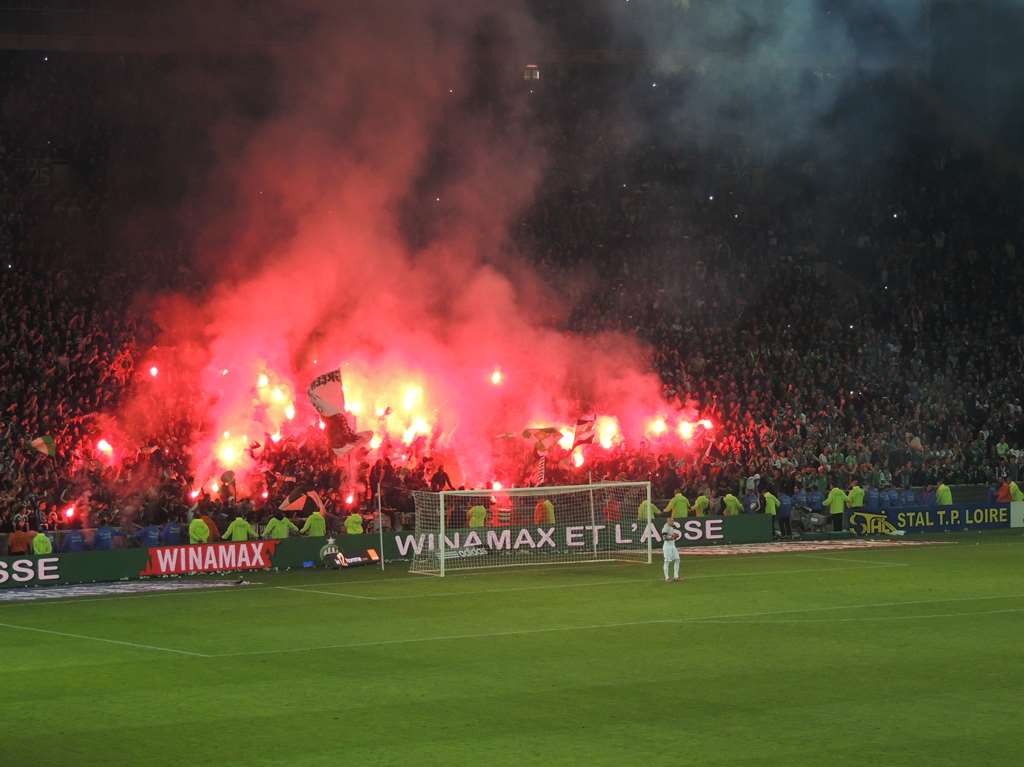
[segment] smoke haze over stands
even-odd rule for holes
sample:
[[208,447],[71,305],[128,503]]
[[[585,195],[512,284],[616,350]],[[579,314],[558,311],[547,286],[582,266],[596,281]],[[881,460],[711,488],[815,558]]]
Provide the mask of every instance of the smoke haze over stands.
[[[338,509],[349,492],[365,503],[375,462],[396,507],[443,463],[457,485],[523,484],[535,471],[533,443],[516,435],[531,426],[567,427],[591,413],[619,420],[614,447],[588,446],[580,468],[560,446],[547,459],[548,482],[654,477],[657,496],[674,490],[731,492],[752,473],[782,490],[850,481],[919,485],[1019,478],[1024,437],[1020,383],[1024,357],[1021,115],[1023,3],[994,0],[974,15],[951,3],[814,2],[537,3],[400,2],[341,9],[330,3],[182,4],[169,19],[159,5],[40,3],[36,12],[6,10],[0,80],[1,429],[0,526],[74,504],[81,515],[162,520],[199,500],[235,503],[220,479],[235,470],[237,497],[273,507],[295,485],[317,485]],[[379,432],[381,448],[339,463],[332,457],[303,392],[314,375],[341,364],[358,427]],[[676,426],[703,418],[714,426],[682,440]],[[28,444],[44,434],[55,438],[56,456],[43,456]],[[525,65],[536,63],[541,79],[523,79]]]

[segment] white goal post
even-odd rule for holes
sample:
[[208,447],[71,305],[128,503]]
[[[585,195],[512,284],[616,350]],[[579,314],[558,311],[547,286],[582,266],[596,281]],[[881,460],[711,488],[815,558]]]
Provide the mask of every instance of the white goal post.
[[448,571],[530,565],[609,561],[617,560],[648,563],[652,562],[652,538],[656,536],[650,482],[605,482],[582,485],[439,492],[414,492],[416,537],[423,542],[414,555],[409,572],[443,577]]

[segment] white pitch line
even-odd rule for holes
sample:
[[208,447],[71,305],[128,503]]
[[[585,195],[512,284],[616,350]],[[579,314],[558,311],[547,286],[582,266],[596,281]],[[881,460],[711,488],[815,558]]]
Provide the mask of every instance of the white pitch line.
[[382,640],[326,645],[293,649],[279,649],[263,651],[249,651],[234,653],[218,654],[211,657],[218,658],[303,652],[333,649],[341,649],[422,643],[438,641],[455,641],[469,639],[491,638],[568,631],[593,630],[659,624],[671,624],[679,622],[672,619],[656,620],[552,627],[494,632],[470,633],[464,634]]
[[[403,571],[397,575],[369,578],[363,578],[344,584],[348,587],[384,585],[388,584],[413,582],[441,586],[448,580],[470,577],[477,579],[493,578],[498,579],[508,577],[509,570],[498,568],[470,569],[446,572],[445,578],[424,576],[407,572],[407,567],[400,564],[391,566],[392,570]],[[575,573],[598,570],[632,569],[633,563],[617,560],[574,565],[570,571]],[[528,566],[516,567],[515,572],[525,575],[552,571],[569,572],[568,563],[549,566]],[[417,575],[413,581],[405,580],[404,575]]]
[[188,656],[208,658],[213,656],[202,653],[126,641],[58,631],[21,625],[0,623],[0,628],[5,628],[46,634],[68,638],[72,638],[131,647],[139,649],[153,650]]
[[[597,586],[642,583],[661,583],[660,571],[658,577],[649,577],[641,579],[623,579],[575,584],[556,584],[498,589],[437,593],[438,594],[385,596],[378,598],[384,600],[411,599],[501,593],[553,589],[584,588]],[[858,565],[846,567],[806,568],[787,570],[773,570],[712,574],[687,575],[683,572],[684,581],[741,577],[751,577],[859,570],[894,567],[898,565],[879,563],[873,563],[869,566]]]
[[348,598],[371,601],[377,601],[383,598],[353,594],[341,592],[328,591],[298,587],[272,586],[273,589],[302,593],[317,594]]
[[702,620],[698,622],[721,625],[767,625],[780,624],[784,625],[799,624],[803,625],[821,623],[900,621],[942,618],[971,617],[975,616],[1008,614],[1024,612],[1024,607],[996,610],[895,616],[832,618],[787,619],[773,620]]
[[762,617],[776,615],[797,614],[855,609],[907,606],[927,604],[938,604],[971,601],[977,601],[1003,599],[1017,599],[1024,598],[1024,594],[1012,594],[1010,595],[987,595],[924,600],[836,605],[819,607],[731,614],[688,619],[689,622],[717,621],[733,618]]
[[[415,599],[426,599],[523,592],[545,590],[579,589],[606,586],[629,585],[640,583],[661,583],[660,571],[657,577],[650,577],[574,583],[551,584],[506,588],[389,595],[361,598],[382,601],[393,601]],[[858,570],[880,569],[905,565],[886,563],[872,563],[868,566],[860,565],[845,567],[805,568],[790,570],[771,570],[748,572],[694,575],[684,576],[685,580],[732,578],[737,577],[755,577]],[[355,596],[347,593],[324,591],[317,591],[298,586],[286,590],[344,596]]]
[[892,563],[880,562],[877,560],[871,560],[842,557],[843,558],[825,555],[805,554],[797,554],[797,558],[808,558],[828,561],[883,565],[893,567],[905,567],[910,566],[909,563]]
[[678,625],[712,623],[735,617],[756,617],[819,612],[823,611],[926,604],[937,604],[964,601],[976,601],[996,599],[1013,599],[1024,598],[1024,594],[997,596],[982,596],[897,602],[844,605],[740,614],[732,614],[691,618],[659,619],[616,623],[576,625],[476,633],[355,642],[296,648],[249,651],[214,655],[215,658],[279,654],[353,648],[490,638],[561,632],[597,630],[652,625]]

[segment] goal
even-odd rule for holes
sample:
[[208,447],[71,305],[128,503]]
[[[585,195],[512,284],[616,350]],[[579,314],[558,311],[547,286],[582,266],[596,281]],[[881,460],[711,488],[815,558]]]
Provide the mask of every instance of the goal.
[[409,572],[440,576],[454,570],[619,560],[648,563],[652,562],[652,538],[657,534],[653,521],[642,518],[650,506],[650,482],[608,482],[583,485],[521,488],[486,491],[414,492],[416,547]]

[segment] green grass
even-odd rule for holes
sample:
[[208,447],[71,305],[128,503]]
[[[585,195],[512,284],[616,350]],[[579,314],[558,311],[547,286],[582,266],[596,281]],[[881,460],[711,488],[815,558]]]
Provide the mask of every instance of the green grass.
[[[259,585],[236,589],[72,601],[0,605],[2,763],[13,765],[218,765],[510,765],[916,765],[1019,765],[1024,741],[1019,709],[1024,672],[1018,649],[1024,630],[1024,583],[1020,577],[1024,538],[1002,535],[947,537],[956,544],[861,551],[682,559],[686,583],[663,584],[660,566],[620,564],[478,572],[440,579],[408,575],[401,569],[254,575]],[[13,626],[80,635],[77,639]]]

